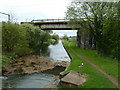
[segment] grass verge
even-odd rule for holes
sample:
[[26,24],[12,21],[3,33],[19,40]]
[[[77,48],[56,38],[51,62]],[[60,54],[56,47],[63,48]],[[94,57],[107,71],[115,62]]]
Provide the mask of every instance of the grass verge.
[[75,40],[71,41],[70,43],[68,42],[65,43],[69,43],[70,47],[76,51],[76,52],[82,56],[84,56],[84,57],[92,62],[97,65],[101,68],[105,70],[108,74],[116,78],[117,80],[118,78],[118,62],[120,65],[120,62],[117,61],[119,60],[113,59],[110,57],[105,56],[101,56],[97,54],[96,50],[86,50],[76,47],[75,42]]
[[[112,75],[117,78],[118,76],[118,71],[116,63],[117,64],[118,64],[117,61],[116,61],[112,59],[108,60],[110,59],[106,57],[102,57],[98,56],[97,55],[95,50],[83,50],[79,48],[77,48],[74,41],[68,42],[69,41],[65,41],[64,44],[65,47],[73,58],[73,60],[72,60],[70,65],[66,71],[64,72],[67,72],[71,70],[73,70],[77,71],[81,73],[86,73],[88,75],[87,82],[86,82],[82,85],[77,87],[80,88],[116,88],[115,85],[114,86],[110,80],[109,80],[102,74],[90,65],[83,60],[78,57],[75,53],[73,53],[69,47],[69,44],[71,48],[72,48],[78,53],[82,55],[87,58],[93,62],[97,65],[101,67],[107,72],[108,72]],[[82,64],[80,63],[84,63],[84,66],[82,67],[77,67],[80,65]],[[63,86],[60,87],[64,88]],[[111,64],[113,65],[108,65]],[[92,59],[94,60],[91,60]],[[103,64],[104,63],[106,64]],[[113,71],[114,70],[116,71]]]

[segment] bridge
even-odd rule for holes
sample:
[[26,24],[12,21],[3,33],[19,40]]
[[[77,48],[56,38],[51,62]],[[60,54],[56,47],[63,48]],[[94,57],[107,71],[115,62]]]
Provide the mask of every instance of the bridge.
[[[21,22],[21,24],[26,23],[30,23],[40,27],[42,30],[72,30],[73,28],[74,27],[69,26],[68,24],[69,20],[63,19],[43,19],[39,20],[33,20],[30,22]],[[77,40],[78,44],[77,42],[78,47],[84,48],[88,48],[92,46],[91,45],[93,45],[94,41],[93,43],[94,38],[91,38],[89,34],[87,34],[87,35],[83,33],[79,33],[80,26],[79,25],[81,24],[78,24],[79,27],[74,28],[74,29],[75,31],[75,29],[78,30],[77,35]],[[76,20],[71,20],[74,21],[80,21],[80,19]],[[83,19],[85,20],[85,18],[80,18]],[[89,43],[90,45],[87,44]]]
[[[30,22],[21,22],[21,24],[26,23],[30,23],[40,27],[42,30],[72,30],[73,28],[74,27],[69,26],[68,23],[69,20],[63,19],[42,19],[38,20],[33,20]],[[73,29],[75,29],[78,30],[80,27],[77,27]]]

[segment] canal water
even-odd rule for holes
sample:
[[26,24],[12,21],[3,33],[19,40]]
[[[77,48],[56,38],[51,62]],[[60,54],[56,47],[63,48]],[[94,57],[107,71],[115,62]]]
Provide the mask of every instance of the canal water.
[[[41,88],[45,86],[50,83],[50,82],[53,78],[55,76],[54,74],[44,73],[34,73],[36,74],[26,75],[14,75],[6,77],[4,77],[0,78],[1,80],[2,78],[2,87],[5,88]],[[51,45],[46,49],[48,50],[44,50],[44,52],[40,55],[42,55],[51,59],[55,61],[70,61],[70,59],[67,53],[62,44],[61,39],[57,45]]]
[[62,44],[62,43],[61,39],[58,44],[54,46],[55,45],[51,45],[47,48],[49,48],[50,52],[49,58],[53,59],[55,61],[70,61],[70,59],[67,53]]

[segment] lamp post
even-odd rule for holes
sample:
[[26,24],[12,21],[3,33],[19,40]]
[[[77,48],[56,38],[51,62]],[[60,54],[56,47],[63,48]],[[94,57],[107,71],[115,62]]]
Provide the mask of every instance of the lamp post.
[[10,15],[2,12],[0,12],[0,13],[8,16],[8,20],[10,23]]

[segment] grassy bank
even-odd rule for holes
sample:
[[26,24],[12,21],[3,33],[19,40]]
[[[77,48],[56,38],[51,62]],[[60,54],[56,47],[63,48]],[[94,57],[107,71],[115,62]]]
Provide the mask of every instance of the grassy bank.
[[118,60],[114,59],[110,58],[112,57],[99,56],[96,51],[97,50],[86,50],[79,48],[77,48],[75,43],[77,42],[74,40],[70,41],[72,42],[67,42],[65,43],[69,43],[70,47],[73,49],[79,54],[83,56],[91,61],[95,64],[102,68],[103,69],[110,75],[111,75],[117,79],[118,77],[118,63],[119,63]]
[[[108,57],[102,57],[98,55],[97,55],[95,50],[84,50],[76,47],[76,45],[75,41],[66,41],[65,40],[64,45],[73,58],[73,60],[72,60],[70,65],[66,72],[71,71],[69,70],[74,70],[82,73],[86,73],[88,75],[87,82],[86,82],[82,85],[77,87],[82,88],[115,88],[115,87],[111,82],[110,80],[109,80],[102,74],[89,64],[85,62],[85,61],[81,59],[74,53],[73,53],[69,47],[69,46],[73,49],[78,53],[88,59],[92,62],[104,69],[108,74],[110,74],[116,78],[118,77],[118,68],[117,64],[118,64],[117,60],[112,59]],[[84,66],[82,67],[77,67],[80,65],[82,64],[80,63],[84,63]]]

